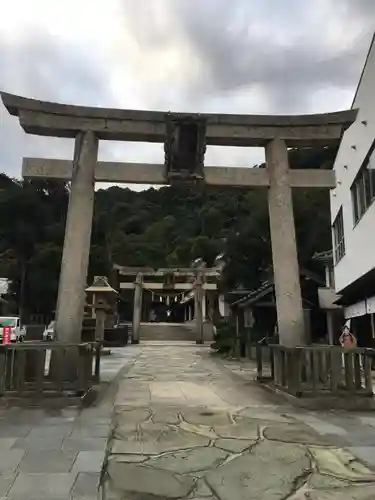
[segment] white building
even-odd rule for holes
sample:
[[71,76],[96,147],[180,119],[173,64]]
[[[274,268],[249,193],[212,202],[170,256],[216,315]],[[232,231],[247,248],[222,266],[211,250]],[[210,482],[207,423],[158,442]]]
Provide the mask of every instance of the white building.
[[355,123],[346,131],[339,149],[334,168],[336,175],[337,187],[331,194],[331,215],[332,221],[335,288],[337,293],[342,296],[340,302],[344,307],[345,318],[352,320],[352,327],[358,338],[360,345],[367,345],[375,335],[375,138],[375,36],[374,36],[351,108],[359,110]]

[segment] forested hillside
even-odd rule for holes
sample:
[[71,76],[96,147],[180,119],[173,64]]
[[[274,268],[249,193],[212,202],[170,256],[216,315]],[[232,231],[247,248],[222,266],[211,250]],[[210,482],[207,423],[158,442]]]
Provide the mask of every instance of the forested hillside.
[[[240,283],[249,288],[258,286],[262,278],[262,272],[271,265],[271,254],[266,191],[258,190],[220,189],[177,185],[139,192],[124,188],[116,187],[96,191],[89,275],[89,280],[95,275],[107,275],[114,262],[126,265],[147,265],[155,267],[188,266],[193,258],[202,257],[210,264],[218,253],[225,252],[228,260],[224,285],[230,287]],[[46,313],[54,309],[55,304],[69,190],[68,186],[55,182],[15,181],[2,174],[0,178],[0,276],[13,280],[16,300],[23,303],[26,311]],[[311,258],[314,252],[329,249],[331,243],[328,191],[300,189],[293,193],[300,264],[312,268]],[[318,152],[291,151],[291,164],[293,168],[331,168],[335,153],[329,149]]]

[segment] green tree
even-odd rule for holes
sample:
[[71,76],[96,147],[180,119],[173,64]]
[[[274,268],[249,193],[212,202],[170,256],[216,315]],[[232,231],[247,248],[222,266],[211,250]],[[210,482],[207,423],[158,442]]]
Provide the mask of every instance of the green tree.
[[[44,253],[43,243],[51,248],[55,245],[55,253],[59,254],[63,236],[64,222],[68,196],[65,186],[51,182],[18,181],[12,180],[4,181],[6,177],[2,176],[0,195],[0,259],[6,276],[12,280],[12,284],[19,308],[19,313],[22,319],[24,312],[34,306],[36,298],[35,291],[44,282],[46,287],[50,287],[53,280],[58,274],[60,258],[55,259],[54,277],[49,273],[46,280],[35,279],[29,280],[30,269],[36,270],[34,262],[38,252]],[[49,265],[51,254],[47,252],[48,257],[39,260],[45,267]],[[41,274],[44,268],[40,268]]]

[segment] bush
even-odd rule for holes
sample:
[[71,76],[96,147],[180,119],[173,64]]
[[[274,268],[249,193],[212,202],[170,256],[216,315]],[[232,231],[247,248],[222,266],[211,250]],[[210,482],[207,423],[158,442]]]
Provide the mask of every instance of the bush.
[[236,326],[233,320],[229,319],[222,319],[216,326],[215,342],[210,345],[212,349],[219,353],[227,353],[233,348],[234,342],[236,335]]

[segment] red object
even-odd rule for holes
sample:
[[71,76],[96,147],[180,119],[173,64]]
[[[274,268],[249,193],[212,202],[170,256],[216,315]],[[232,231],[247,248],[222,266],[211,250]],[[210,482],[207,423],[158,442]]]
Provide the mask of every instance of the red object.
[[11,341],[11,327],[9,326],[3,326],[3,330],[2,343],[5,344],[9,344]]

